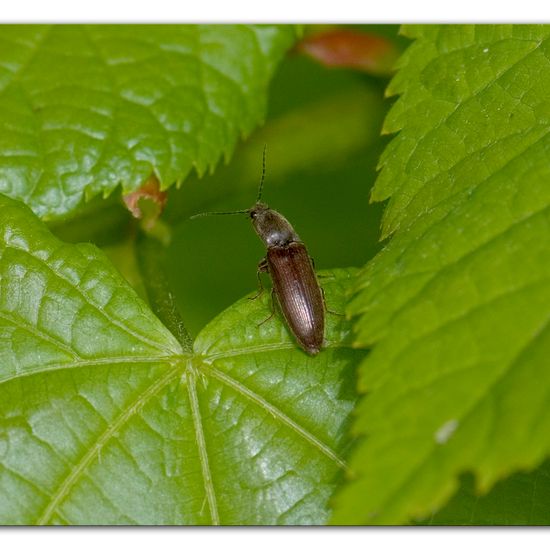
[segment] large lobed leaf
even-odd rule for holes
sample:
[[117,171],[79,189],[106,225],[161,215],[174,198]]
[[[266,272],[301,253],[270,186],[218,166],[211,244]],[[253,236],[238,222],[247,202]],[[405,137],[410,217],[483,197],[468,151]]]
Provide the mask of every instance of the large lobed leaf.
[[23,201],[45,219],[71,214],[83,200],[101,193],[108,194],[120,183],[125,193],[135,190],[154,172],[164,188],[182,180],[194,166],[200,175],[215,165],[222,154],[229,156],[240,135],[249,133],[264,116],[267,86],[278,62],[294,40],[295,32],[293,26],[211,25],[179,25],[75,26],[14,25],[0,27],[0,192]]
[[[269,293],[256,300],[243,299],[224,312],[199,334],[193,354],[188,355],[97,249],[90,245],[67,245],[54,238],[25,205],[0,195],[0,524],[302,524],[326,522],[328,515],[328,500],[345,466],[347,419],[355,401],[353,365],[363,353],[345,346],[349,325],[336,316],[328,316],[327,348],[313,359],[299,349],[278,317],[258,326],[269,314]],[[354,272],[340,269],[322,280],[330,308],[343,310],[344,290]]]
[[338,496],[334,523],[401,523],[433,514],[456,491],[460,472],[473,472],[477,491],[486,491],[493,483],[517,469],[533,469],[550,452],[550,373],[547,366],[550,353],[550,107],[550,26],[457,26],[407,27],[407,35],[416,39],[401,61],[401,68],[390,87],[390,93],[402,94],[388,115],[386,130],[399,133],[386,149],[373,197],[379,200],[390,198],[384,221],[384,235],[394,235],[387,247],[364,269],[350,311],[357,316],[356,344],[375,347],[360,369],[360,390],[368,393],[360,404],[354,433],[367,435],[356,449],[350,465],[356,476]]

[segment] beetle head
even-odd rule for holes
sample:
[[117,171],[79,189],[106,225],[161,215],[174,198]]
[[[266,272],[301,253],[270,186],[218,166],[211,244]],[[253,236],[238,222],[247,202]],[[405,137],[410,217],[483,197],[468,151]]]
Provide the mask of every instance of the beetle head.
[[272,209],[266,204],[258,201],[253,207],[248,210],[252,223],[257,234],[267,247],[274,246],[284,246],[292,242],[299,241],[299,238],[291,225],[284,216]]

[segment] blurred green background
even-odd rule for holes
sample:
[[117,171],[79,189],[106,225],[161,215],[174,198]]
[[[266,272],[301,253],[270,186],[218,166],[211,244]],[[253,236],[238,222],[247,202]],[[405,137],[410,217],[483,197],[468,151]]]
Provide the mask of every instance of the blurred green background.
[[[288,218],[308,248],[317,269],[350,266],[361,266],[380,249],[379,228],[382,205],[369,203],[370,190],[375,180],[377,161],[388,139],[380,136],[381,125],[390,102],[383,98],[388,79],[372,77],[352,70],[326,68],[307,58],[291,53],[283,63],[271,85],[266,124],[238,147],[228,165],[218,167],[214,175],[187,180],[167,209],[166,216],[176,226],[168,255],[168,274],[188,329],[193,336],[218,313],[238,299],[257,288],[256,266],[266,252],[246,216],[214,216],[191,220],[183,218],[204,211],[221,211],[248,208],[255,202],[257,187],[260,178],[263,145],[267,143],[267,166],[263,200]],[[386,26],[372,31],[396,37],[398,28]]]
[[[265,124],[238,144],[233,155],[218,166],[214,174],[188,177],[179,189],[171,188],[163,218],[173,230],[166,263],[167,273],[187,328],[193,336],[228,305],[257,288],[256,267],[266,252],[246,216],[218,216],[189,220],[190,216],[201,212],[249,208],[255,202],[261,167],[263,146],[267,143],[267,166],[263,200],[287,217],[306,244],[317,269],[363,265],[380,249],[379,226],[383,205],[369,203],[370,191],[375,179],[377,161],[389,138],[381,135],[382,122],[392,101],[383,98],[390,77],[373,76],[353,69],[328,68],[293,50],[284,60],[270,86]],[[103,248],[128,280],[142,293],[133,250],[135,230],[128,222],[129,214],[121,206],[119,197],[112,196],[108,201],[96,200],[86,206],[87,215],[53,228],[62,239],[73,241],[91,240]],[[407,41],[398,36],[398,25],[367,25],[353,28],[387,38],[403,51]],[[305,26],[305,36],[325,28]]]

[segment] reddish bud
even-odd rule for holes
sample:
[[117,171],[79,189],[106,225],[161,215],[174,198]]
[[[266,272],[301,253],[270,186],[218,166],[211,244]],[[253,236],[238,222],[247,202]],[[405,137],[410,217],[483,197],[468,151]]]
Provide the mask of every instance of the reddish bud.
[[152,175],[140,188],[133,192],[127,194],[123,196],[123,200],[127,208],[136,219],[143,219],[149,229],[153,226],[165,207],[167,199],[167,193],[160,190],[160,184],[156,176]]
[[397,47],[389,40],[382,37],[353,30],[344,30],[340,29],[319,33],[307,37],[297,45],[297,51],[309,56],[327,67],[351,68],[375,75],[387,75],[391,74],[399,53]]

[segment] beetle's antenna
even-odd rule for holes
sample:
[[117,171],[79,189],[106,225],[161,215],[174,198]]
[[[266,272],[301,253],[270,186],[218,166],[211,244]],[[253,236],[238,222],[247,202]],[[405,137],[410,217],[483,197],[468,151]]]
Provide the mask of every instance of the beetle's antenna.
[[227,215],[242,214],[246,214],[250,211],[248,210],[238,210],[238,211],[216,212],[207,212],[196,214],[190,217],[189,219],[193,219],[206,216],[215,215]]
[[258,191],[257,202],[260,202],[262,193],[266,170],[266,152],[267,144],[264,144],[263,155],[262,169],[262,173]]
[[[243,214],[247,214],[250,212],[250,208],[245,210],[241,210],[222,212],[206,212],[193,215],[188,219],[193,219],[206,216],[215,215],[226,215]],[[262,173],[260,182],[258,190],[257,202],[260,202],[262,193],[266,170],[266,154],[267,144],[265,144],[263,150]]]

